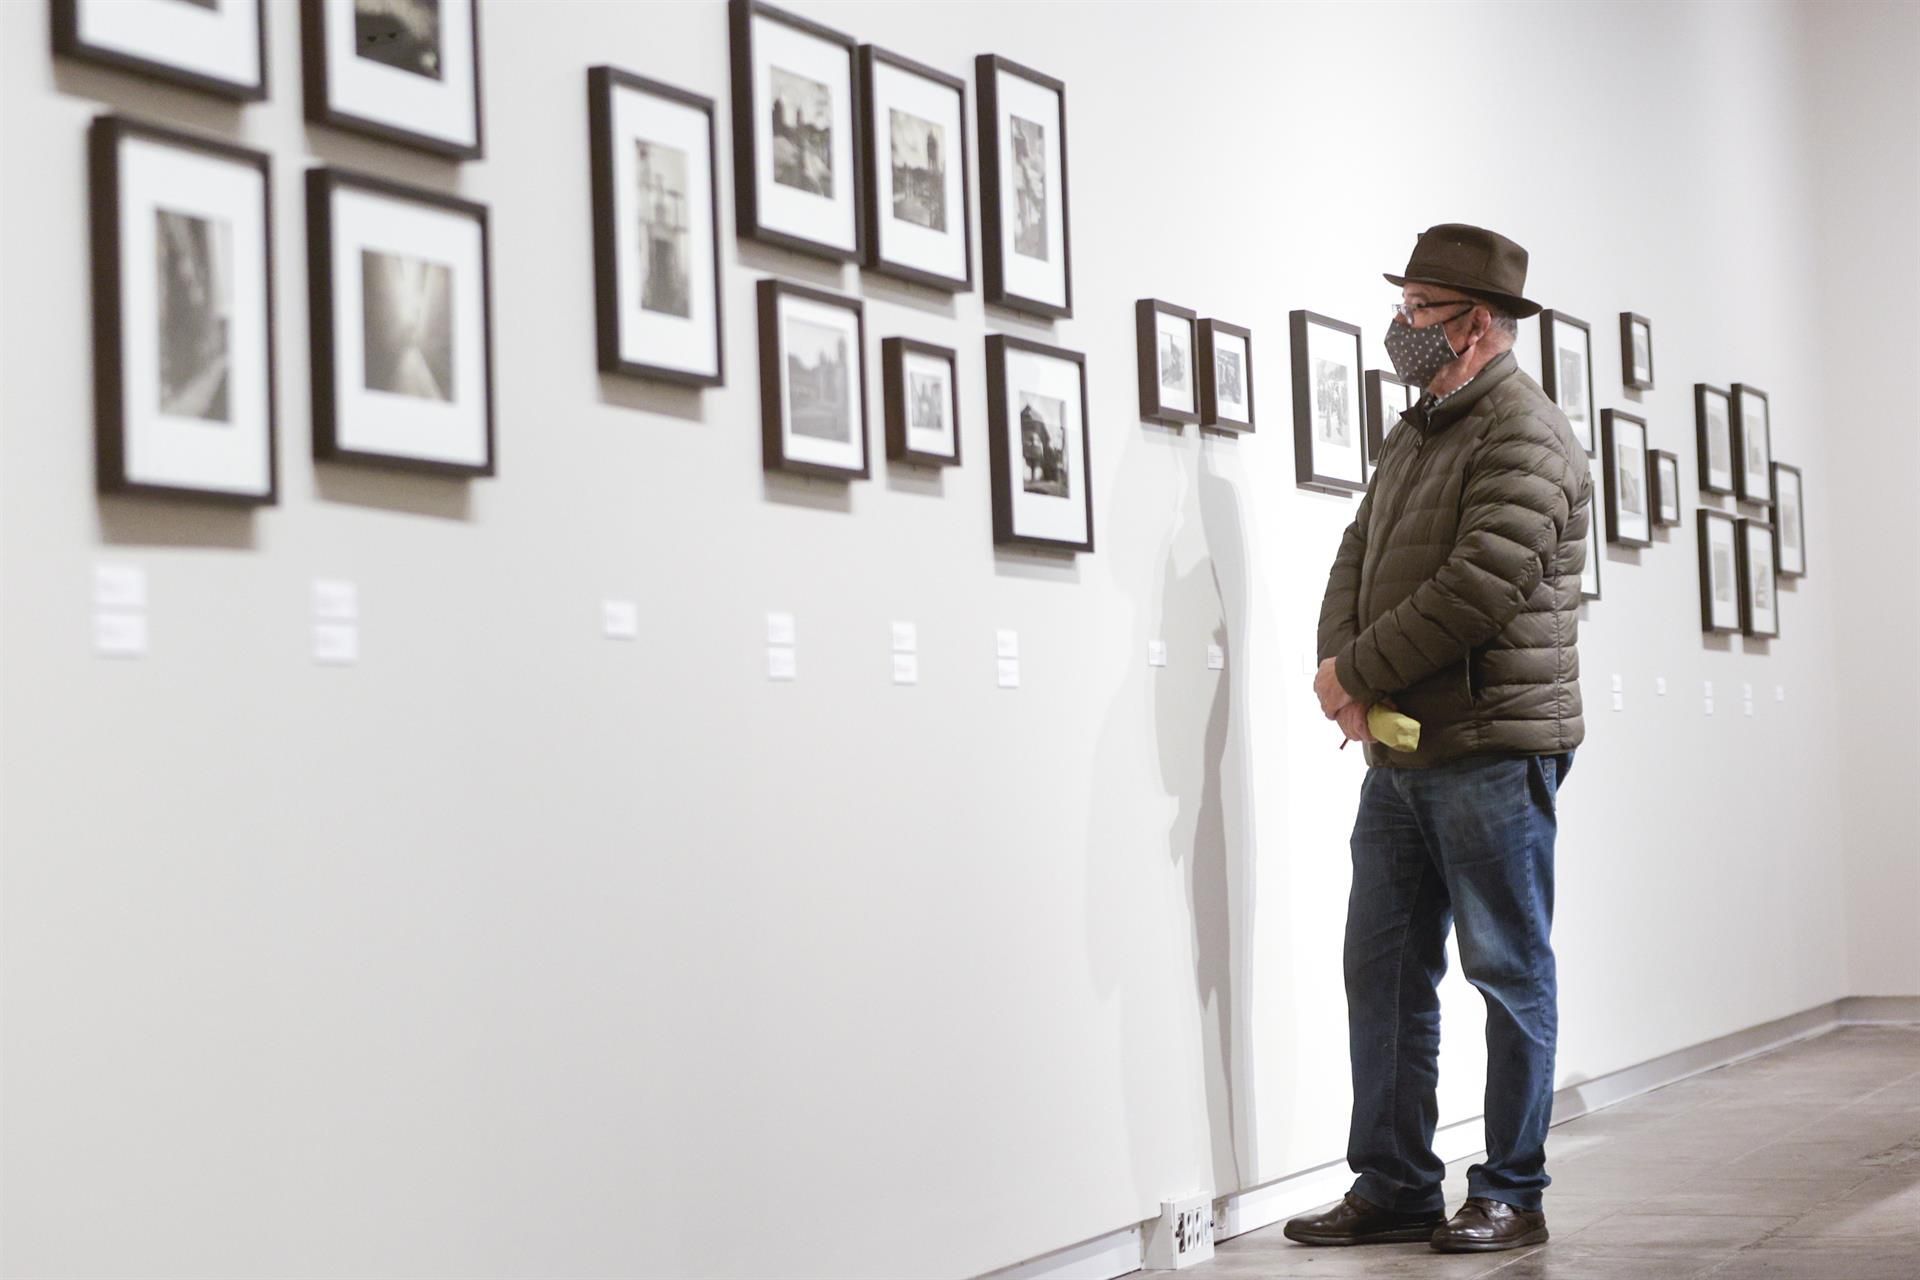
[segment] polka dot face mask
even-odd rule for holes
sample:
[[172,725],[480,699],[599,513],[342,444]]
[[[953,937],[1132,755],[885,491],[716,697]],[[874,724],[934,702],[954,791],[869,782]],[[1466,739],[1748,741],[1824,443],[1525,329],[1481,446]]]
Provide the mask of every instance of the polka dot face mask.
[[1459,357],[1445,333],[1445,322],[1417,328],[1397,321],[1388,327],[1384,343],[1396,375],[1406,383],[1424,390],[1444,367]]

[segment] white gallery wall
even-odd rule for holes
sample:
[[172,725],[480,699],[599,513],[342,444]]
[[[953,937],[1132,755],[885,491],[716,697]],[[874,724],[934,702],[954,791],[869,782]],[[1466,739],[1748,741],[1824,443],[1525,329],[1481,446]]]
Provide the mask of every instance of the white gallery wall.
[[[1854,992],[1920,994],[1914,745],[1869,717],[1917,713],[1911,300],[1920,296],[1913,11],[1872,5],[796,3],[801,13],[970,80],[974,54],[999,52],[1067,82],[1076,318],[1047,326],[732,239],[731,165],[721,174],[728,386],[696,395],[596,373],[585,68],[605,61],[715,97],[729,136],[725,6],[483,0],[487,157],[458,168],[302,123],[296,6],[270,0],[272,99],[245,110],[49,57],[44,3],[0,5],[0,1263],[4,1276],[966,1276],[1137,1223],[1171,1195],[1252,1187],[1341,1157],[1348,1097],[1340,945],[1359,758],[1316,713],[1305,668],[1328,559],[1355,504],[1294,487],[1286,316],[1300,306],[1361,323],[1371,366],[1413,235],[1448,219],[1493,225],[1533,251],[1530,294],[1593,324],[1598,403],[1642,413],[1694,483],[1692,382],[1753,382],[1772,394],[1775,456],[1806,469],[1811,577],[1783,589],[1779,641],[1701,636],[1692,514],[1643,552],[1610,551],[1582,632],[1590,735],[1562,797],[1558,911],[1563,1087]],[[273,152],[282,502],[253,515],[94,496],[84,131],[109,106]],[[457,192],[492,208],[500,474],[469,483],[311,462],[302,168],[324,161]],[[885,466],[852,487],[761,474],[753,283],[767,274],[864,295],[877,458],[880,337],[906,334],[960,350],[965,467],[937,475]],[[995,553],[990,536],[982,337],[1032,335],[1088,353],[1098,552],[1072,561]],[[1253,328],[1257,434],[1206,439],[1137,421],[1132,302],[1151,295]],[[147,570],[152,651],[136,661],[95,658],[88,623],[94,565]],[[1479,997],[1448,978],[1442,1121],[1479,1112]],[[317,576],[359,585],[362,661],[324,668],[309,659],[308,588]],[[1651,317],[1657,388],[1620,390],[1617,313]],[[765,613],[796,615],[799,680],[766,681]],[[890,683],[891,621],[919,625],[921,684]],[[601,638],[604,597],[640,601],[638,641]],[[1020,632],[1022,687],[995,688],[994,634]],[[1524,325],[1519,359],[1537,373],[1538,325]]]

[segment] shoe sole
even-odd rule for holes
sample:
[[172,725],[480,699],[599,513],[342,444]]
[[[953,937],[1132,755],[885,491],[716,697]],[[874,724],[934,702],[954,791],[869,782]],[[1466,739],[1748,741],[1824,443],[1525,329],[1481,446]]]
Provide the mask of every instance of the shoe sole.
[[1520,1237],[1510,1240],[1482,1242],[1459,1242],[1432,1240],[1431,1245],[1434,1250],[1445,1253],[1474,1253],[1503,1251],[1546,1243],[1549,1239],[1549,1231],[1543,1227]]
[[1375,1244],[1430,1243],[1434,1231],[1442,1224],[1437,1222],[1429,1226],[1402,1228],[1360,1236],[1318,1234],[1305,1231],[1295,1231],[1290,1225],[1283,1228],[1283,1236],[1298,1243],[1330,1247],[1343,1247]]

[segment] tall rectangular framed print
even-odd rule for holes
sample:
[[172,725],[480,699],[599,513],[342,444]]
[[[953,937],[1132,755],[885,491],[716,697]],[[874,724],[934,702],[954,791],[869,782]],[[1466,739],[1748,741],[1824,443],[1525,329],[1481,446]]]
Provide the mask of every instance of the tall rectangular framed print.
[[1738,533],[1740,588],[1740,630],[1748,637],[1770,639],[1779,637],[1779,628],[1774,532],[1770,523],[1742,517],[1737,521]]
[[1773,510],[1776,538],[1776,562],[1778,576],[1784,578],[1801,578],[1807,573],[1803,479],[1800,468],[1776,461],[1773,465]]
[[1251,432],[1255,429],[1250,329],[1207,317],[1198,321],[1196,363],[1200,381],[1200,424],[1204,428],[1226,431]]
[[887,337],[882,341],[882,366],[888,459],[926,466],[959,466],[961,453],[958,429],[959,406],[956,370],[957,355],[952,349],[903,337]]
[[1608,472],[1606,491],[1606,510],[1609,541],[1623,546],[1646,547],[1651,545],[1653,520],[1651,508],[1646,422],[1641,418],[1618,410],[1606,409],[1601,414],[1604,458]]
[[1742,617],[1737,523],[1732,515],[1703,507],[1697,513],[1702,620],[1703,631],[1710,633],[1731,633],[1741,629]]
[[[478,0],[302,0],[305,104],[307,119],[459,160],[478,159],[483,153]],[[169,0],[197,4],[205,0]]]
[[239,101],[261,101],[267,96],[266,17],[262,0],[116,0],[53,0],[50,17],[55,54],[128,71]]
[[1072,316],[1065,89],[1062,81],[989,53],[976,58],[976,88],[980,146],[982,242],[985,267],[985,300],[990,304],[1046,318]]
[[1581,593],[1584,600],[1598,600],[1602,598],[1602,563],[1604,552],[1602,533],[1602,516],[1607,504],[1608,471],[1599,458],[1589,456],[1588,463],[1592,485],[1592,493],[1588,510],[1588,527],[1586,541],[1586,554],[1581,577]]
[[309,295],[313,351],[313,434],[315,458],[455,475],[492,475],[495,469],[488,216],[485,206],[371,177],[323,167],[307,174]]
[[718,386],[724,381],[718,228],[714,107],[712,100],[605,65],[588,72],[598,357],[600,370],[697,386]]
[[1654,517],[1656,525],[1666,527],[1678,526],[1682,520],[1680,465],[1676,455],[1666,450],[1652,450],[1650,454],[1652,469]]
[[966,159],[966,89],[964,81],[870,44],[859,48],[861,95],[865,120],[863,153],[867,268],[950,294],[972,290],[971,225]]
[[1289,313],[1293,379],[1296,480],[1299,487],[1336,494],[1364,491],[1366,483],[1364,431],[1361,391],[1361,336],[1359,327],[1302,309]]
[[1136,329],[1140,414],[1143,420],[1177,427],[1200,420],[1196,362],[1196,313],[1190,309],[1155,299],[1141,299],[1136,302]]
[[1594,428],[1594,399],[1592,386],[1591,335],[1588,324],[1564,312],[1548,309],[1540,313],[1541,330],[1542,388],[1566,416],[1576,439],[1591,457],[1596,454],[1596,434]]
[[100,490],[189,497],[233,504],[267,504],[276,500],[276,434],[269,159],[265,154],[112,116],[95,118],[89,132],[97,474]]
[[995,543],[1005,545],[1055,551],[1094,551],[1094,540],[1085,355],[1014,336],[995,334],[986,339],[990,456]]
[[763,459],[765,468],[824,478],[861,479],[871,475],[867,423],[866,370],[864,360],[864,311],[861,301],[772,278],[758,283]]
[[1385,440],[1399,421],[1418,401],[1418,390],[1391,372],[1375,369],[1366,372],[1366,472],[1370,479],[1384,450]]
[[1695,386],[1695,406],[1698,464],[1701,490],[1708,493],[1725,495],[1734,493],[1735,473],[1731,425],[1732,412],[1729,392],[1725,389],[1698,382]]
[[865,232],[860,165],[863,114],[857,101],[856,42],[850,36],[759,0],[729,0],[732,70],[736,229],[739,235],[793,251],[838,261],[857,261],[862,256]]
[[1735,382],[1731,391],[1735,491],[1740,501],[1760,505],[1771,505],[1771,450],[1769,400],[1766,393],[1750,385]]
[[1630,312],[1621,312],[1620,317],[1620,333],[1623,386],[1636,389],[1650,389],[1654,387],[1653,366],[1651,351],[1651,324],[1648,319]]

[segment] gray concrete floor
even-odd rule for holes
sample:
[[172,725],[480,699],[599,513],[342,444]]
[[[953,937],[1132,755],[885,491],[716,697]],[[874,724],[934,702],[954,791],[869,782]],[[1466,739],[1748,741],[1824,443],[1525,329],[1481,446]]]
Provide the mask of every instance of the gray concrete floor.
[[[1500,1280],[1678,1280],[1695,1276],[1723,1280],[1920,1280],[1920,1026],[1864,1026],[1841,1029],[1690,1079],[1554,1128],[1548,1146],[1549,1189],[1545,1203],[1552,1240],[1541,1247],[1488,1255],[1442,1255],[1421,1244],[1326,1249],[1290,1243],[1277,1225],[1220,1243],[1214,1260],[1181,1273],[1193,1277],[1496,1277]],[[1448,1168],[1449,1209],[1465,1196],[1465,1162]]]

